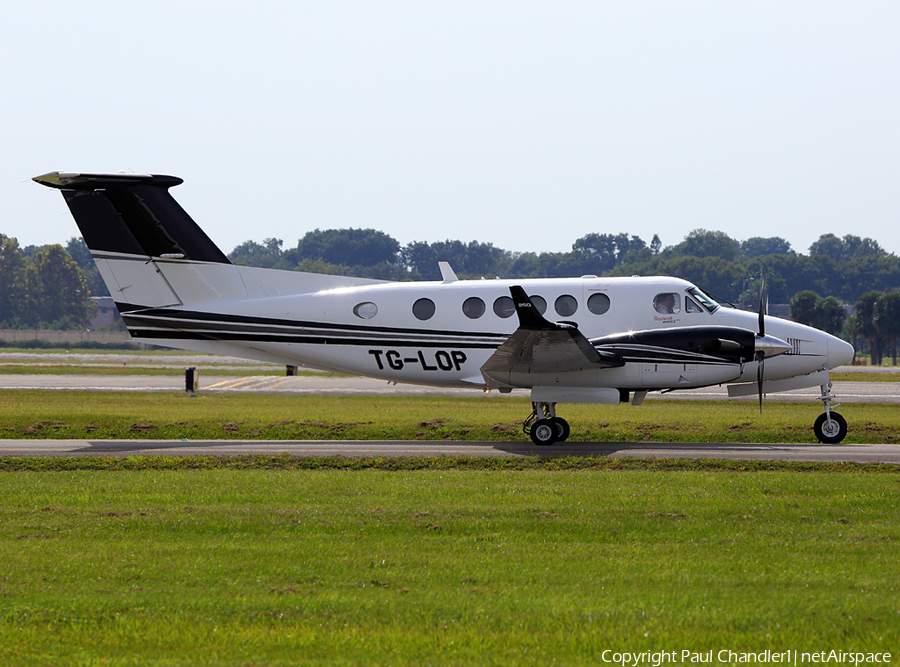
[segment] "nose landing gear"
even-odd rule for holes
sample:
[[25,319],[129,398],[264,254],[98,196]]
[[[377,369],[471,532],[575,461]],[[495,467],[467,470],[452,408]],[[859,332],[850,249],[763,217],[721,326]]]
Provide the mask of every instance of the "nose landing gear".
[[[836,397],[831,393],[832,383],[829,379],[828,384],[821,385],[821,394],[819,400],[823,401],[825,412],[818,417],[813,427],[817,439],[823,444],[836,444],[841,442],[847,434],[848,428],[846,420],[837,412],[832,411],[832,402]],[[835,408],[841,403],[834,403]]]
[[566,441],[570,433],[569,423],[556,415],[556,403],[541,403],[532,403],[533,409],[532,414],[524,421],[523,430],[537,446],[548,446],[558,442]]

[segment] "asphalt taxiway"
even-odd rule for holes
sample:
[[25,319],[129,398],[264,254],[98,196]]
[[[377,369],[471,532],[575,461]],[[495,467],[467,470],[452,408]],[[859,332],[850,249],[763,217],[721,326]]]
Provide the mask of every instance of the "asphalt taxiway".
[[40,456],[44,457],[165,455],[170,456],[229,456],[259,454],[268,455],[374,457],[445,456],[508,457],[611,457],[765,460],[816,462],[843,461],[870,463],[900,464],[900,445],[853,444],[847,445],[712,443],[561,443],[548,447],[539,447],[527,442],[396,441],[336,441],[174,440],[0,440],[0,456]]
[[[319,375],[288,376],[235,376],[209,375],[200,373],[199,393],[238,393],[247,392],[304,395],[372,395],[395,396],[432,395],[481,396],[484,392],[476,388],[447,388],[391,383],[373,378]],[[184,390],[184,377],[179,375],[156,375],[6,374],[0,376],[0,389],[119,392],[176,392]],[[834,382],[833,392],[841,402],[860,402],[900,404],[900,382]],[[681,390],[665,394],[650,392],[646,400],[744,400],[754,402],[758,399],[754,396],[737,399],[729,399],[725,387],[716,386],[689,390]],[[766,400],[779,401],[794,401],[815,400],[820,390],[814,387],[766,395]],[[514,390],[510,396],[526,397],[528,390]]]

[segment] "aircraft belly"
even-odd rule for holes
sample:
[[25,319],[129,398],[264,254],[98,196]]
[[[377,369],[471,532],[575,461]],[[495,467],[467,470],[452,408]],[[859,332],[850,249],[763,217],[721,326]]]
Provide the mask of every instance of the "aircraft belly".
[[[500,379],[509,386],[527,388],[542,386],[543,387],[561,386],[572,387],[591,387],[608,386],[601,383],[600,378],[601,368],[579,371],[573,371],[558,373],[536,372],[522,372],[514,371],[492,376],[496,379]],[[501,378],[501,374],[506,376]]]
[[697,366],[692,364],[652,363],[642,362],[642,388],[646,389],[688,387],[696,386],[697,378]]
[[641,368],[641,381],[640,388],[649,390],[656,389],[683,389],[707,386],[732,381],[740,376],[740,366],[736,364],[718,364],[714,365],[649,363],[645,362],[640,364]]

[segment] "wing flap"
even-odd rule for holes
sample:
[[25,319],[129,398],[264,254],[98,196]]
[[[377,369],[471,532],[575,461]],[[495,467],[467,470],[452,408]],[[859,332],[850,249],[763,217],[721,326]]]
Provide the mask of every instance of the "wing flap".
[[[516,386],[534,386],[542,376],[549,376],[621,366],[626,362],[615,353],[598,351],[574,325],[548,322],[537,310],[522,288],[514,285],[510,290],[519,320],[519,327],[494,353],[482,366],[480,370],[489,388]],[[524,375],[534,380],[525,385],[511,381],[511,377]]]

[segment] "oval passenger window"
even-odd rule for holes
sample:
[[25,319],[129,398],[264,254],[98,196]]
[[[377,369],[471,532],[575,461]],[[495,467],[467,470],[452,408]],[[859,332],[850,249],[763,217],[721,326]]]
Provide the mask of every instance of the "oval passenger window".
[[496,299],[493,304],[493,310],[496,315],[501,318],[509,318],[515,313],[515,306],[511,297],[503,296]]
[[600,293],[595,293],[588,298],[587,305],[590,312],[597,315],[602,315],[609,311],[610,305],[610,299],[606,294]]
[[353,309],[353,313],[358,317],[365,319],[371,319],[377,314],[378,310],[376,304],[369,302],[364,302],[356,305]]
[[572,295],[562,295],[555,300],[555,310],[560,316],[567,317],[574,315],[577,310],[578,306],[577,300]]
[[471,319],[478,319],[485,313],[485,304],[483,300],[477,297],[470,297],[463,302],[462,309],[466,316]]
[[435,312],[435,306],[434,302],[427,298],[420,298],[413,304],[412,311],[416,318],[423,321],[431,318]]
[[542,297],[537,295],[529,295],[529,298],[536,309],[542,315],[546,312],[547,308],[547,304],[546,300]]

